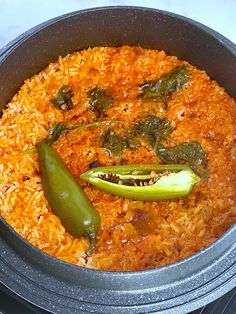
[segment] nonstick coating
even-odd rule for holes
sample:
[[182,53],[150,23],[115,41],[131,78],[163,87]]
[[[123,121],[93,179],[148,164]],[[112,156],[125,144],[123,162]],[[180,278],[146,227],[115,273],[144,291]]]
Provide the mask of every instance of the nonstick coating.
[[[58,260],[40,251],[21,238],[4,220],[0,218],[0,281],[17,294],[30,302],[55,313],[86,313],[90,312],[101,313],[185,313],[208,303],[221,296],[236,285],[236,227],[234,226],[217,241],[198,253],[180,262],[168,266],[146,271],[119,273],[99,271],[81,268]],[[40,71],[51,62],[55,61],[59,55],[63,56],[73,51],[95,46],[119,46],[125,44],[165,50],[168,54],[172,54],[188,61],[199,68],[205,70],[225,88],[230,95],[236,98],[236,46],[219,34],[200,24],[188,19],[169,13],[152,9],[129,7],[108,7],[71,13],[42,24],[29,31],[0,51],[0,105],[4,106],[19,88],[25,79]]]

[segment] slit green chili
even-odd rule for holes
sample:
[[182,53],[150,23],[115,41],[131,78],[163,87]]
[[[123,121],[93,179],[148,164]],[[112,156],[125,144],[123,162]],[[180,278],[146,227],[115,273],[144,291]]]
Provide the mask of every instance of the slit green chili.
[[193,186],[201,180],[187,165],[154,165],[156,164],[147,165],[126,165],[118,166],[98,167],[90,170],[82,174],[80,178],[92,184],[102,190],[108,193],[122,197],[137,200],[144,200],[151,201],[164,200],[183,197],[189,194],[192,190]]
[[90,202],[85,193],[71,173],[57,151],[45,143],[39,143],[37,146],[37,150],[39,154],[39,165],[42,178],[42,183],[45,196],[54,213],[59,217],[66,230],[74,236],[77,237],[84,236],[88,236],[90,240],[90,251],[95,246],[96,236],[100,226],[100,215]]

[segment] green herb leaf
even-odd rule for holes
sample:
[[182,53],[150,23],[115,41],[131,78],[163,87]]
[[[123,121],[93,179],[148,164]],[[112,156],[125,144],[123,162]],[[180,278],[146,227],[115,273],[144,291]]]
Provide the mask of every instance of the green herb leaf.
[[136,136],[143,136],[146,138],[150,145],[154,146],[157,140],[157,138],[164,139],[164,140],[168,139],[168,135],[171,133],[172,129],[170,121],[166,118],[162,118],[151,115],[147,116],[142,120],[140,120],[134,128],[133,131]]
[[114,131],[110,129],[108,129],[101,137],[101,146],[105,148],[115,155],[120,155],[124,150],[124,149],[128,148],[128,144],[127,140],[123,137],[119,135]]
[[178,66],[175,68],[170,72],[162,76],[158,81],[154,82],[147,82],[142,85],[140,85],[140,88],[142,92],[137,96],[147,101],[151,100],[163,102],[167,106],[167,102],[170,98],[172,93],[178,90],[182,89],[187,80],[191,75],[191,74],[187,66],[183,65],[184,66]]
[[51,145],[57,141],[60,137],[63,132],[70,131],[78,131],[83,130],[88,128],[97,127],[102,128],[116,126],[120,124],[125,126],[130,123],[123,121],[114,121],[116,120],[111,121],[107,120],[108,121],[102,121],[85,124],[81,124],[77,125],[69,124],[66,125],[62,122],[60,122],[51,126],[48,130],[48,134],[44,140],[44,142],[50,145]]
[[106,109],[111,106],[112,103],[114,98],[112,96],[108,95],[104,89],[97,88],[93,88],[95,89],[90,90],[87,95],[88,95],[90,107],[90,110],[93,111],[98,119],[102,117]]
[[66,111],[72,109],[74,106],[71,98],[73,97],[73,93],[71,89],[66,85],[63,85],[59,90],[57,96],[58,97],[53,98],[50,100],[53,105],[57,108],[61,110]]
[[202,148],[201,144],[195,141],[190,142],[185,142],[171,148],[165,146],[159,142],[156,143],[154,149],[159,158],[164,162],[168,164],[187,163],[193,170],[195,172],[201,176],[205,176],[206,172],[207,164],[207,156],[206,152]]
[[46,137],[44,140],[44,143],[51,145],[59,139],[62,133],[68,130],[69,128],[61,122],[60,123],[54,124],[50,127],[49,127],[47,136]]

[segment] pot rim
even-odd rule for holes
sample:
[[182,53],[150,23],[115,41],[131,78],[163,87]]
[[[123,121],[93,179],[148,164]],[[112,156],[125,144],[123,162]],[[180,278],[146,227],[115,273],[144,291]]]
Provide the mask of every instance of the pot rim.
[[9,52],[9,50],[19,45],[21,40],[23,42],[36,33],[53,24],[60,20],[66,19],[77,15],[86,13],[102,11],[107,10],[114,10],[118,9],[123,10],[130,10],[147,11],[161,13],[161,14],[171,16],[191,24],[201,29],[209,34],[217,40],[226,45],[228,50],[230,50],[232,54],[236,55],[236,43],[234,43],[220,33],[216,31],[210,27],[203,24],[202,23],[187,17],[183,16],[179,14],[164,10],[154,8],[150,7],[141,6],[119,5],[114,5],[110,6],[102,6],[79,10],[74,11],[63,14],[40,23],[33,27],[32,27],[16,37],[2,47],[0,49],[0,56],[4,54]]
[[[199,27],[212,36],[217,40],[226,45],[229,50],[233,53],[236,59],[236,45],[231,41],[219,33],[212,29],[196,21],[174,13],[162,10],[140,6],[117,6],[107,6],[97,7],[81,10],[70,12],[48,20],[48,21],[43,22],[28,30],[11,41],[0,50],[0,64],[20,45],[27,40],[36,33],[59,21],[75,16],[79,14],[87,13],[96,11],[112,10],[119,9],[124,10],[131,9],[133,10],[157,12],[166,15],[180,19],[188,23],[193,24],[197,27]],[[201,250],[192,255],[177,262],[169,264],[168,265],[146,270],[121,272],[109,271],[104,271],[95,269],[91,269],[80,266],[75,265],[64,261],[61,262],[66,264],[77,268],[78,267],[89,271],[109,273],[109,274],[124,275],[128,273],[132,274],[137,273],[144,273],[152,271],[158,269],[164,269],[175,266],[182,265],[184,261],[189,261],[195,258],[216,247],[219,241],[222,241],[235,229],[236,232],[236,224],[234,224],[225,232],[221,236]],[[9,229],[14,232],[16,236],[17,236],[26,243],[30,245],[33,249],[39,251],[48,257],[55,259],[57,261],[62,261],[55,257],[48,254],[34,246],[26,240],[19,234],[0,216],[0,220],[7,224]]]
[[[86,13],[108,10],[114,10],[118,9],[123,10],[132,10],[156,12],[165,15],[179,19],[200,29],[216,39],[219,42],[230,51],[230,52],[236,59],[236,46],[229,40],[220,34],[196,21],[181,16],[173,13],[161,10],[149,8],[132,6],[108,6],[104,7],[92,8],[89,9],[81,10],[65,14],[42,23],[32,28],[16,38],[0,50],[0,64],[4,62],[11,53],[13,53],[16,48],[26,41],[32,36],[53,24],[68,18]],[[25,243],[25,245],[38,254],[38,253],[50,261],[78,270],[79,269],[85,272],[98,275],[104,274],[104,275],[118,278],[125,277],[128,275],[132,277],[160,272],[165,270],[182,266],[201,257],[207,253],[222,245],[222,242],[226,242],[230,235],[236,234],[236,225],[232,225],[227,231],[216,240],[203,249],[192,255],[175,263],[170,264],[168,265],[147,270],[122,272],[106,271],[86,268],[62,261],[57,258],[47,254],[34,246],[17,233],[1,216],[0,220],[11,233],[17,238]],[[222,289],[222,295],[228,291]],[[204,303],[205,295],[200,302]],[[189,309],[193,309],[196,307],[189,307]],[[217,297],[222,296],[219,293]]]

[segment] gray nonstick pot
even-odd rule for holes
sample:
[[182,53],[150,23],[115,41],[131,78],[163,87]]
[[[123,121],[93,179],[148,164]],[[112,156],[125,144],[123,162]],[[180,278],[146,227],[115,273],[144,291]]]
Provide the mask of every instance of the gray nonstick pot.
[[[40,307],[54,313],[142,313],[186,313],[202,306],[218,298],[236,286],[236,226],[231,227],[224,235],[208,247],[194,255],[175,264],[146,271],[130,272],[107,272],[82,268],[63,262],[40,251],[27,242],[12,229],[4,220],[0,217],[0,282],[19,296]],[[133,7],[106,7],[71,13],[49,21],[38,26],[24,34],[0,51],[0,107],[4,106],[27,78],[38,72],[62,55],[89,47],[102,46],[139,45],[146,48],[163,49],[168,53],[188,61],[198,68],[203,69],[236,99],[236,46],[218,33],[196,22],[171,13],[152,9]]]

